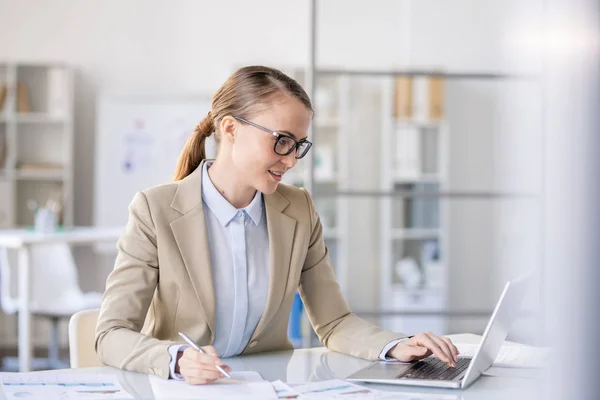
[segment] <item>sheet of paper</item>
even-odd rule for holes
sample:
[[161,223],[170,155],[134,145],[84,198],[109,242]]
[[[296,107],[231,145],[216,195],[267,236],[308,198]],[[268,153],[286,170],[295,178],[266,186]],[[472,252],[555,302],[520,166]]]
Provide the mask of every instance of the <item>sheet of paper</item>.
[[[501,347],[497,357],[493,365],[494,367],[537,368],[543,367],[547,361],[550,353],[549,349],[529,346],[510,345],[506,345]],[[459,351],[462,356],[474,356],[479,345],[455,343]]]
[[155,398],[160,399],[240,399],[248,398],[259,399],[278,399],[271,383],[264,380],[257,372],[251,371],[231,372],[232,379],[227,378],[219,380],[212,384],[202,385],[191,385],[183,381],[167,380],[154,376],[150,376],[150,382]]
[[299,385],[294,385],[291,387],[280,381],[273,382],[274,387],[283,389],[287,386],[293,392],[297,392],[299,397],[289,397],[290,399],[301,400],[305,399],[312,400],[338,399],[341,400],[356,399],[367,400],[385,400],[389,399],[402,400],[458,400],[462,397],[452,394],[451,395],[436,393],[404,392],[395,390],[386,391],[369,388],[357,385],[341,380],[328,380],[330,381],[316,382]]
[[21,400],[25,398],[52,400],[58,399],[65,400],[88,399],[134,399],[131,395],[123,389],[115,375],[101,374],[66,373],[37,373],[0,373],[0,381],[4,395],[7,400]]
[[333,399],[345,400],[350,399],[373,400],[446,400],[460,400],[463,398],[458,395],[437,394],[429,393],[407,392],[387,391],[373,390],[368,394],[356,394],[342,395]]
[[315,399],[336,398],[336,396],[344,395],[344,398],[349,395],[367,395],[371,393],[370,390],[362,386],[357,385],[341,380],[332,380],[308,383],[303,385],[296,386],[292,389],[299,394],[299,399]]
[[279,399],[294,399],[298,397],[298,393],[292,388],[285,383],[280,380],[279,380],[272,382],[273,387]]

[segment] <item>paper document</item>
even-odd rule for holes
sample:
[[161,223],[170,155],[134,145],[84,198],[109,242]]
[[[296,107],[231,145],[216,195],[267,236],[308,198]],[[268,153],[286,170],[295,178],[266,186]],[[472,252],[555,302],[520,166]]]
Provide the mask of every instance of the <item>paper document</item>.
[[0,373],[0,381],[3,393],[7,400],[38,399],[52,400],[59,399],[63,400],[82,399],[131,399],[135,398],[121,388],[118,379],[115,375],[101,374],[66,373],[37,373]]
[[258,372],[251,371],[231,372],[232,379],[225,378],[217,381],[211,384],[201,385],[191,385],[184,381],[171,380],[167,380],[154,376],[150,376],[150,381],[153,392],[156,399],[240,399],[248,398],[257,399],[278,399],[271,383],[263,380]]
[[331,398],[342,395],[344,399],[351,394],[358,395],[365,395],[371,393],[371,391],[365,387],[361,386],[341,380],[327,380],[329,381],[314,382],[293,387],[293,390],[298,393],[300,399]]
[[[501,347],[497,357],[493,364],[494,367],[523,368],[540,368],[545,366],[549,356],[550,350],[546,348],[541,348],[523,345],[506,345]],[[479,345],[455,343],[459,351],[461,356],[474,356]]]
[[333,399],[346,400],[350,399],[373,400],[384,400],[388,399],[403,400],[459,400],[460,396],[436,393],[430,394],[425,393],[409,392],[387,391],[378,390],[350,383],[343,380],[328,380],[330,381],[315,382],[299,385],[288,386],[287,384],[280,381],[273,382],[273,386],[278,394],[279,399],[302,400],[320,400]]
[[285,383],[280,380],[276,380],[278,381],[271,382],[278,398],[281,399],[294,399],[298,397],[298,393]]

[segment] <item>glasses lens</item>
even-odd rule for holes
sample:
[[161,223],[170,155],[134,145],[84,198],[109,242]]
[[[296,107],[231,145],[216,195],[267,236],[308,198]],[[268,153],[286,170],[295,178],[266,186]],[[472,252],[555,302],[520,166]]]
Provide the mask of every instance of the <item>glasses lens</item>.
[[296,144],[296,143],[292,138],[285,136],[279,136],[279,137],[276,144],[275,150],[277,154],[282,155],[288,155],[294,148]]
[[306,155],[312,144],[308,142],[301,142],[296,152],[296,158],[299,159],[303,158]]

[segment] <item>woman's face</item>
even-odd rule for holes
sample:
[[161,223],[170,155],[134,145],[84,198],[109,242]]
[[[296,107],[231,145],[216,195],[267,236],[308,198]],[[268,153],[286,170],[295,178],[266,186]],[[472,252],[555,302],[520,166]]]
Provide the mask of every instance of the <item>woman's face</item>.
[[[277,139],[274,135],[255,127],[237,120],[237,133],[232,148],[232,160],[237,170],[242,176],[244,183],[265,194],[274,193],[282,176],[296,165],[295,151],[285,157],[275,153],[274,146]],[[269,129],[292,137],[298,141],[306,138],[311,120],[312,112],[306,108],[302,102],[289,96],[279,96],[265,110],[249,118],[249,121]]]

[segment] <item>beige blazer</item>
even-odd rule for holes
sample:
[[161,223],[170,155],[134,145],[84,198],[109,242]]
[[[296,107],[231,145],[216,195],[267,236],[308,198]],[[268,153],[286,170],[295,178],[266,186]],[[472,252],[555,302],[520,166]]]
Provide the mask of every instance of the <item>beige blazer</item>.
[[[195,171],[183,180],[147,189],[136,194],[129,207],[129,220],[118,242],[118,253],[113,270],[108,278],[96,330],[96,350],[101,361],[105,364],[123,369],[169,377],[169,345],[184,343],[178,336],[179,331],[185,332],[201,346],[214,343],[215,299],[201,190],[202,164]],[[382,330],[359,318],[352,313],[342,295],[332,269],[322,235],[322,227],[313,202],[305,190],[279,183],[276,193],[264,196],[269,237],[270,259],[270,277],[267,302],[264,312],[243,354],[294,348],[287,338],[288,321],[295,292],[299,290],[312,325],[322,343],[329,349],[367,359],[376,359],[386,344],[405,335]]]

